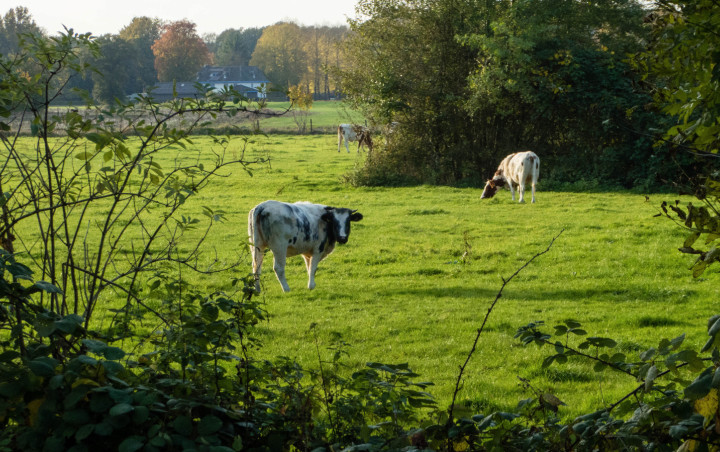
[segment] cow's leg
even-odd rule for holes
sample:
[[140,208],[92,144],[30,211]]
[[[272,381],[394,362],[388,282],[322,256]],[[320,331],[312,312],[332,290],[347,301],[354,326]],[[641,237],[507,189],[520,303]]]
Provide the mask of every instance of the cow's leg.
[[515,193],[514,186],[512,182],[508,181],[508,185],[511,192],[512,200],[513,201],[515,201]]
[[532,193],[532,201],[530,202],[535,203],[536,201],[535,194],[536,184],[534,180],[533,179],[531,187]]
[[263,250],[257,247],[253,244],[251,244],[252,265],[253,273],[255,281],[255,288],[257,292],[260,292],[260,280],[261,268],[263,261],[264,255]]
[[519,199],[519,203],[523,203],[525,202],[524,199],[525,183],[526,182],[522,181],[518,184]]
[[308,273],[309,278],[308,283],[308,289],[314,289],[316,285],[315,282],[315,274],[321,259],[320,255],[313,254],[311,257],[305,257]]
[[348,154],[349,152],[350,154],[349,147],[349,139],[345,138],[345,146]]
[[273,266],[276,276],[282,287],[284,292],[289,292],[290,290],[285,277],[285,266],[286,262],[287,248],[282,247],[277,250],[273,250],[274,260],[274,264]]

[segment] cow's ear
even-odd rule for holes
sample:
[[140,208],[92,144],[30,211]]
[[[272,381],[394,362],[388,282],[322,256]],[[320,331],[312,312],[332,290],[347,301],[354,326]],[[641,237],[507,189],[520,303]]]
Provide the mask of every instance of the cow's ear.
[[361,213],[357,212],[350,214],[350,221],[359,221],[363,219],[363,215]]
[[321,216],[321,220],[326,221],[324,222],[332,223],[333,219],[333,213],[330,211],[328,211]]

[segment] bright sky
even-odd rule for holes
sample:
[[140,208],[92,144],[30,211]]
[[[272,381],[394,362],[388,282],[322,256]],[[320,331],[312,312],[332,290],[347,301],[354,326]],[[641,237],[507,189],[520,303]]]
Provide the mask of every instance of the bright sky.
[[61,0],[15,0],[16,2],[0,9],[0,14],[4,15],[9,9],[18,6],[26,7],[38,26],[53,36],[63,30],[63,25],[80,33],[90,32],[97,36],[108,33],[116,34],[135,17],[146,16],[171,21],[187,19],[195,23],[199,34],[214,33],[218,34],[229,28],[247,28],[271,25],[279,21],[293,21],[301,25],[345,25],[347,17],[355,17],[355,5],[358,0],[261,0],[257,1],[241,0]]

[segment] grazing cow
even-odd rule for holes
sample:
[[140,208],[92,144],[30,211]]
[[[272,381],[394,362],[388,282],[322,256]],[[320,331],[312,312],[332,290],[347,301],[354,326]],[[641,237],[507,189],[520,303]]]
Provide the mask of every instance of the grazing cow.
[[347,152],[349,153],[349,142],[354,141],[358,141],[358,153],[363,145],[367,145],[371,153],[372,152],[373,146],[370,130],[366,127],[360,125],[348,124],[340,124],[338,127],[338,151],[339,153],[344,139]]
[[309,278],[308,289],[315,288],[315,274],[319,263],[333,251],[336,243],[345,244],[349,238],[351,221],[359,221],[364,217],[355,210],[333,207],[305,202],[299,202],[292,204],[269,200],[259,204],[249,212],[248,223],[248,231],[257,291],[260,291],[259,280],[265,249],[269,248],[274,254],[274,271],[285,293],[290,290],[285,277],[285,269],[286,257],[303,254]]
[[536,203],[535,193],[536,184],[539,176],[539,167],[540,161],[538,156],[531,151],[513,153],[504,158],[500,164],[492,179],[488,180],[481,196],[481,199],[494,197],[498,187],[502,187],[507,185],[511,192],[513,201],[515,201],[515,186],[518,186],[520,195],[519,202],[524,203],[525,184],[532,183],[532,203]]

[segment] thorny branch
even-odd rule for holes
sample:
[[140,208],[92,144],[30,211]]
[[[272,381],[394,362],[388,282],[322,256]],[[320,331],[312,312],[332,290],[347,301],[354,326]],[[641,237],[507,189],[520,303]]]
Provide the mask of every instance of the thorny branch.
[[532,262],[537,258],[548,252],[551,248],[555,241],[564,231],[564,228],[550,242],[546,249],[536,254],[532,257],[519,268],[508,278],[502,278],[503,282],[494,300],[491,304],[476,335],[472,346],[464,362],[460,367],[452,397],[452,401],[448,410],[448,416],[447,427],[449,428],[453,422],[453,417],[457,396],[461,388],[463,376],[466,368],[476,350],[479,339],[490,316],[495,306],[501,297],[504,289],[511,280],[516,276]]

